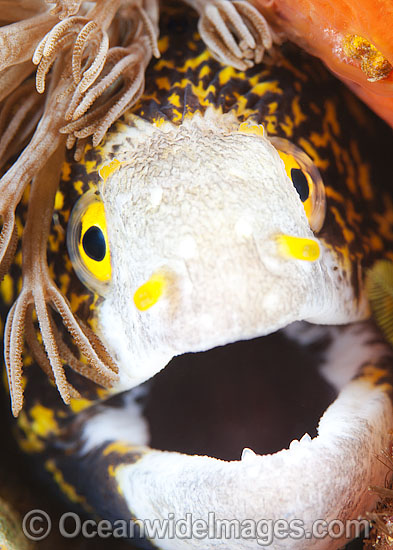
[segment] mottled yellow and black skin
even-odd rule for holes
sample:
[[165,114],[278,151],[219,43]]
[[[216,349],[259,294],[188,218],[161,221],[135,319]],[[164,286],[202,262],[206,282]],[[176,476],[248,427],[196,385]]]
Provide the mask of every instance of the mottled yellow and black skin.
[[[324,69],[319,62],[291,46],[284,46],[273,61],[242,72],[221,65],[212,58],[196,33],[196,15],[182,7],[166,7],[162,15],[160,44],[161,58],[152,62],[147,71],[145,94],[131,111],[155,125],[166,119],[180,125],[184,117],[211,106],[235,113],[240,122],[251,118],[264,126],[268,134],[285,138],[302,148],[316,164],[325,184],[327,199],[326,220],[319,234],[342,258],[356,291],[367,268],[380,258],[393,259],[393,190],[391,173],[393,142],[392,130],[373,115]],[[127,445],[116,444],[104,445],[98,453],[74,460],[82,446],[81,429],[98,407],[105,408],[106,404],[94,404],[108,396],[107,390],[94,387],[72,372],[68,372],[69,377],[82,392],[85,398],[65,406],[55,388],[26,352],[24,360],[25,406],[16,422],[18,438],[21,449],[35,456],[68,499],[90,511],[97,510],[108,518],[129,517],[128,510],[118,489],[113,473],[119,463],[137,461],[140,452]],[[55,281],[68,298],[74,311],[94,328],[94,311],[99,298],[86,289],[74,274],[65,245],[65,235],[70,212],[78,197],[91,188],[96,188],[100,180],[98,169],[112,157],[103,154],[102,145],[94,149],[88,145],[81,162],[72,162],[71,155],[63,168],[61,185],[56,197],[55,212],[48,247],[48,261]],[[20,289],[21,255],[19,250],[11,270],[1,286],[2,315],[0,325],[3,332],[6,313]],[[121,132],[124,123],[120,120],[109,132]],[[19,215],[23,218],[25,212],[21,207]],[[116,398],[121,406],[122,395]]]

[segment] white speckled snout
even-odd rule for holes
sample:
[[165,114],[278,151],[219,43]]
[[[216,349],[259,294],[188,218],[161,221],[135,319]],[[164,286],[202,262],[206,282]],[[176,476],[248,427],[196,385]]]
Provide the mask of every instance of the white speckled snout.
[[[100,315],[101,331],[134,385],[147,378],[163,367],[175,354],[204,350],[216,346],[269,333],[295,320],[307,318],[321,308],[321,292],[324,276],[319,262],[312,263],[280,257],[275,237],[283,233],[300,237],[313,237],[303,207],[276,151],[267,139],[222,128],[212,128],[201,118],[196,117],[179,127],[168,125],[139,140],[134,140],[127,151],[120,152],[118,158],[126,163],[103,185],[102,192],[109,231],[113,278]],[[156,272],[165,273],[168,283],[161,299],[147,311],[139,312],[133,302],[134,292]]]

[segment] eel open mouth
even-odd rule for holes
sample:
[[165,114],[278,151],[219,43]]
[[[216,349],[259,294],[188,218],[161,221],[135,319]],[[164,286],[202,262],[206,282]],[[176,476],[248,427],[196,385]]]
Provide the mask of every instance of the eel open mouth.
[[319,419],[336,396],[336,391],[318,372],[319,354],[305,349],[280,332],[269,336],[235,343],[203,352],[184,355],[174,358],[168,366],[151,380],[150,390],[145,405],[145,416],[149,423],[151,438],[150,445],[155,448],[192,454],[207,455],[227,460],[239,460],[244,447],[249,447],[258,454],[273,453],[288,447],[293,439],[299,440],[305,434],[315,437]]
[[[319,327],[302,323],[262,338],[230,344],[201,353],[187,354],[173,359],[170,365],[145,384],[149,391],[134,395],[150,431],[149,447],[138,461],[119,470],[116,476],[130,508],[137,518],[154,518],[162,522],[172,514],[176,519],[188,516],[207,522],[210,512],[222,520],[261,522],[300,521],[303,529],[301,538],[276,538],[268,544],[275,550],[333,550],[360,536],[367,523],[366,515],[375,505],[378,496],[369,487],[384,485],[388,468],[377,457],[389,449],[392,412],[389,372],[374,362],[383,350],[371,324],[362,322],[344,327]],[[231,540],[205,541],[207,548],[246,549],[259,548],[258,540]],[[201,548],[200,539],[174,540],[170,537],[158,540],[162,549]],[[316,533],[315,528],[321,523],[339,526],[340,533]]]

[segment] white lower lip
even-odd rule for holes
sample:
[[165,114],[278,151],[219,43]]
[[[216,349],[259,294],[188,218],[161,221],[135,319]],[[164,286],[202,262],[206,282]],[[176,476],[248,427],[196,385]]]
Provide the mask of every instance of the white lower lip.
[[[321,418],[318,437],[311,440],[306,436],[286,449],[272,455],[259,456],[250,451],[244,452],[242,460],[229,462],[201,456],[190,456],[172,452],[150,451],[133,465],[123,467],[118,471],[117,478],[130,509],[138,518],[163,520],[173,513],[178,520],[191,513],[193,520],[208,520],[208,512],[213,512],[217,518],[258,521],[262,518],[276,520],[300,519],[309,530],[318,518],[326,521],[354,519],[364,515],[375,503],[377,496],[369,491],[369,485],[384,485],[387,467],[374,458],[389,445],[392,413],[392,405],[386,393],[366,380],[359,379],[350,382]],[[222,541],[175,540],[165,538],[155,541],[162,549],[217,548],[225,547],[234,550],[255,549],[259,547],[255,540],[238,540]],[[322,539],[295,540],[291,538],[275,541],[271,548],[294,550],[316,549],[321,550],[336,548],[349,541],[344,538],[332,541],[329,537]]]

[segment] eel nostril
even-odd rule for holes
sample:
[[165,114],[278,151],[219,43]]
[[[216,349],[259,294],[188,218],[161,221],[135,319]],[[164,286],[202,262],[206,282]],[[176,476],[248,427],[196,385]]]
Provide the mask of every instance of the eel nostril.
[[143,284],[135,291],[133,299],[138,310],[145,311],[149,309],[159,301],[163,294],[167,286],[168,280],[166,276],[161,272],[157,272],[152,275],[147,282]]
[[276,236],[276,239],[279,253],[284,257],[313,262],[317,260],[320,256],[320,245],[316,239],[304,238],[281,234]]

